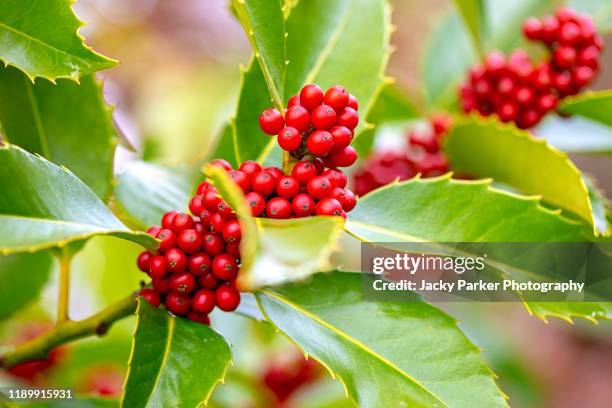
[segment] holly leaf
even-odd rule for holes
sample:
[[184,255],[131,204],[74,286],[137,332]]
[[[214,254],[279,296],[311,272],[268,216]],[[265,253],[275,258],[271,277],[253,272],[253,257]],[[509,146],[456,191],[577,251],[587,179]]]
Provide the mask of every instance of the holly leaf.
[[472,38],[472,40],[476,50],[480,50],[482,43],[482,37],[486,29],[485,24],[485,17],[486,13],[485,6],[485,0],[455,0],[454,2]]
[[232,125],[229,123],[222,128],[217,136],[216,145],[214,149],[207,155],[208,160],[213,160],[218,158],[222,158],[226,160],[231,164],[233,168],[239,168],[239,163],[236,158],[238,154],[234,131]]
[[0,17],[0,60],[6,65],[12,65],[24,72],[32,82],[39,76],[52,81],[62,77],[78,82],[81,77],[112,67],[118,63],[95,52],[83,43],[83,38],[77,33],[83,23],[77,19],[71,8],[71,2],[62,0],[34,1],[4,0]]
[[180,211],[186,211],[192,191],[199,177],[196,172],[186,168],[170,168],[150,163],[139,161],[134,161],[127,165],[125,169],[118,175],[114,192],[115,202],[123,213],[127,214],[130,220],[136,223],[140,228],[145,229],[153,225],[159,225],[164,212],[175,210]]
[[596,228],[605,236],[609,236],[611,232],[609,223],[607,217],[608,210],[610,207],[610,203],[603,192],[599,188],[596,180],[592,177],[585,175],[584,180],[588,190],[589,196],[592,206],[594,219]]
[[480,407],[504,407],[508,404],[495,382],[495,375],[484,363],[477,348],[460,331],[455,320],[441,311],[415,297],[414,301],[401,303],[375,302],[362,302],[362,275],[355,273],[334,272],[315,275],[309,283],[287,285],[263,290],[257,294],[259,304],[267,318],[301,348],[305,355],[322,363],[343,385],[347,394],[358,406],[374,406],[397,407],[401,406]]
[[224,381],[226,372],[231,362],[231,351],[223,337],[207,326],[182,318],[169,315],[167,311],[153,307],[144,301],[139,301],[137,312],[137,322],[123,395],[121,399],[121,406],[138,408],[142,407],[167,406],[198,407],[207,403],[217,383]]
[[545,201],[559,208],[570,211],[592,224],[595,224],[591,201],[581,173],[565,154],[551,147],[544,141],[535,137],[528,132],[522,131],[511,125],[505,125],[493,119],[470,116],[456,121],[446,140],[444,150],[454,171],[478,177],[489,177],[518,189],[527,194],[540,194]]
[[[22,147],[32,153],[37,153],[57,164],[68,167],[96,193],[103,200],[109,197],[112,188],[113,160],[117,140],[114,134],[110,109],[103,100],[101,86],[92,75],[81,79],[80,84],[67,80],[58,80],[56,85],[43,79],[34,84],[16,68],[0,68],[0,120],[7,140]],[[85,139],[88,147],[83,149]]]
[[612,153],[612,127],[607,126],[596,121],[590,120],[578,115],[568,118],[564,118],[557,115],[548,115],[536,128],[532,130],[534,134],[545,139],[551,145],[556,148],[568,153],[599,154],[608,154]]
[[0,237],[0,254],[10,254],[18,252],[33,252],[43,249],[55,247],[62,247],[72,242],[82,241],[96,235],[110,235],[136,242],[150,249],[154,249],[157,245],[156,240],[148,234],[132,231],[122,224],[88,187],[67,169],[58,166],[39,156],[35,156],[16,146],[4,143],[0,147],[0,186]]
[[581,116],[603,124],[612,127],[612,116],[610,113],[612,110],[612,90],[597,92],[586,92],[572,97],[566,98],[560,103],[559,112],[566,114],[580,115]]
[[526,307],[530,313],[546,322],[548,317],[553,317],[561,319],[573,325],[573,318],[582,318],[596,324],[600,320],[612,320],[612,303],[608,302],[527,302]]

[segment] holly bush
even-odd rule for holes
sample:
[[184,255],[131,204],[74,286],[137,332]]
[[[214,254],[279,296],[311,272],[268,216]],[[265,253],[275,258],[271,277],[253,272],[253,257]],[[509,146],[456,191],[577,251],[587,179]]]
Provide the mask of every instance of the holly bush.
[[[422,103],[415,104],[386,72],[392,48],[391,6],[384,0],[274,0],[268,1],[232,0],[230,5],[254,52],[250,62],[242,70],[237,107],[200,164],[174,168],[134,159],[119,175],[112,171],[117,144],[131,147],[112,119],[112,107],[105,102],[96,72],[116,67],[117,62],[90,49],[78,32],[81,25],[67,0],[5,0],[0,11],[0,58],[6,66],[0,69],[0,319],[7,319],[39,297],[55,264],[59,265],[57,323],[23,343],[3,347],[0,366],[16,374],[43,369],[54,353],[78,339],[107,334],[112,324],[135,313],[137,317],[120,406],[190,406],[206,404],[232,364],[232,346],[221,333],[231,314],[213,313],[213,330],[204,316],[186,318],[177,308],[168,313],[149,288],[144,302],[136,286],[131,293],[114,293],[105,308],[81,320],[70,320],[69,303],[72,260],[93,237],[108,236],[101,259],[121,271],[136,270],[132,251],[115,250],[124,240],[153,254],[163,253],[166,236],[144,232],[169,212],[191,210],[190,198],[214,189],[210,199],[224,202],[240,226],[240,269],[237,282],[228,275],[229,285],[241,292],[237,313],[284,334],[307,357],[319,363],[343,386],[347,399],[360,406],[488,407],[508,406],[507,398],[476,347],[450,314],[422,299],[402,303],[362,301],[362,272],[346,270],[331,254],[351,258],[351,242],[610,242],[608,203],[594,181],[574,166],[567,153],[609,153],[612,149],[612,93],[583,90],[599,66],[563,71],[575,59],[597,63],[597,50],[575,55],[546,39],[551,48],[530,44],[520,34],[524,19],[555,12],[553,1],[456,0],[453,12],[437,26],[424,55]],[[353,211],[309,184],[306,191],[331,206],[305,218],[271,217],[275,210],[267,209],[267,218],[254,217],[241,184],[212,160],[219,159],[236,169],[249,161],[287,175],[316,148],[326,157],[332,146],[308,139],[285,151],[260,129],[260,114],[270,108],[283,115],[291,97],[312,82],[325,89],[339,84],[358,101],[361,118],[349,137],[361,159],[373,153],[381,129],[406,125],[443,111],[453,119],[447,134],[433,150],[441,152],[453,172],[471,176],[460,180],[451,173],[416,170],[400,182],[394,172],[387,185],[359,197]],[[459,93],[469,68],[480,64],[498,76],[492,49],[508,53],[518,47],[526,49],[525,58],[553,58],[552,88],[538,89],[545,118],[521,117],[511,100],[496,111],[493,102],[469,99],[496,92],[477,84]],[[535,318],[586,319],[595,322],[612,317],[612,303],[532,302],[516,297]],[[570,1],[573,8],[590,14],[599,33],[612,29],[608,5],[595,1]],[[561,44],[574,38],[570,29],[559,34]],[[339,162],[323,157],[321,167],[336,167]],[[511,86],[497,78],[496,89]],[[531,20],[530,37],[539,26]]]

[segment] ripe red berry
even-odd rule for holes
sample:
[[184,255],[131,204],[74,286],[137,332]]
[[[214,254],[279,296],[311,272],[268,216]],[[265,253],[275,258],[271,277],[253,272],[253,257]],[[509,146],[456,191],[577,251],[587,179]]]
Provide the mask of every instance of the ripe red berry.
[[326,177],[322,176],[318,176],[313,178],[308,182],[307,187],[307,191],[312,197],[316,199],[320,199],[330,197],[333,191],[333,187],[330,181]]
[[265,202],[264,197],[260,194],[256,192],[250,192],[245,195],[246,201],[251,210],[251,216],[257,217],[261,215],[265,209]]
[[526,106],[531,104],[533,102],[534,98],[534,93],[532,88],[526,86],[522,86],[517,89],[515,94],[515,98],[516,102],[520,105]]
[[502,122],[506,122],[515,121],[517,117],[518,112],[518,108],[516,104],[511,102],[507,102],[502,104],[497,111],[499,118]]
[[569,69],[574,65],[576,58],[576,50],[569,46],[561,46],[554,51],[554,61],[559,67]]
[[225,250],[227,254],[237,259],[240,258],[240,245],[237,243],[233,243],[231,244],[227,244]]
[[350,94],[349,93],[349,98],[348,100],[347,107],[350,107],[356,111],[358,111],[359,107],[358,101],[356,97],[354,95]]
[[219,167],[228,171],[232,170],[232,166],[231,165],[227,160],[223,159],[215,159],[210,162],[211,165]]
[[296,217],[305,217],[309,216],[313,214],[315,210],[315,203],[313,199],[310,195],[304,193],[300,193],[295,196],[292,201],[291,206],[293,213]]
[[353,136],[351,130],[344,126],[335,126],[329,130],[331,134],[334,142],[334,147],[338,148],[342,148],[347,146],[351,143]]
[[352,165],[357,159],[357,153],[355,149],[351,146],[346,147],[338,150],[332,150],[329,155],[328,158],[334,167],[347,167]]
[[319,175],[322,174],[325,169],[325,165],[324,160],[318,157],[316,157],[311,160],[311,161],[315,168],[318,176]]
[[193,274],[188,273],[183,273],[172,275],[169,279],[169,284],[171,292],[183,294],[187,294],[191,292],[195,289],[196,285],[195,279]]
[[265,197],[273,193],[275,189],[276,180],[270,173],[266,171],[262,171],[256,175],[253,179],[252,186],[253,191],[258,193]]
[[189,257],[188,263],[188,267],[190,272],[195,275],[204,275],[210,271],[211,263],[211,258],[206,254],[201,252],[193,255]]
[[165,302],[166,308],[171,312],[176,315],[185,315],[189,311],[191,306],[191,302],[189,296],[182,294],[172,292],[167,295]]
[[558,40],[561,45],[570,46],[574,46],[580,41],[581,37],[581,31],[579,26],[573,22],[569,21],[564,23],[561,27]]
[[551,43],[557,38],[559,30],[559,22],[556,17],[552,16],[548,16],[541,19],[542,25],[542,31],[540,36],[540,40],[547,44]]
[[219,235],[215,233],[208,233],[204,235],[203,244],[204,249],[207,254],[212,257],[216,256],[220,254],[224,251],[224,247],[225,247],[223,239]]
[[282,197],[276,197],[269,200],[266,206],[266,213],[269,218],[278,219],[285,219],[291,217],[291,206],[289,202],[286,198]]
[[202,181],[198,186],[196,190],[196,194],[198,195],[202,195],[203,194],[209,189],[211,185],[206,181]]
[[217,214],[219,214],[222,218],[227,219],[231,218],[233,214],[233,210],[231,208],[228,203],[222,200],[217,206]]
[[157,293],[161,294],[165,294],[170,292],[169,281],[168,279],[154,279],[154,277],[151,281],[152,286]]
[[232,170],[234,171],[229,171],[228,174],[233,181],[240,187],[245,195],[250,189],[250,180],[249,176],[245,173],[239,170]]
[[575,69],[572,75],[573,81],[575,85],[579,87],[583,87],[592,81],[595,75],[594,70],[587,66],[580,66]]
[[324,156],[328,154],[334,146],[334,141],[332,135],[328,132],[324,130],[316,130],[310,134],[307,140],[307,147],[310,152],[314,155],[319,156]]
[[317,176],[317,171],[315,167],[312,162],[308,161],[300,161],[294,165],[291,175],[295,179],[301,184],[304,185],[313,177]]
[[197,195],[193,197],[190,201],[189,205],[189,209],[192,214],[199,217],[205,210],[204,202],[203,200],[204,196],[202,193],[201,195]]
[[298,181],[292,177],[286,176],[279,179],[276,184],[276,191],[279,196],[289,199],[293,198],[297,194],[299,193],[300,189],[300,185]]
[[359,121],[359,116],[356,110],[349,107],[346,107],[339,115],[336,122],[337,126],[343,126],[347,127],[351,131],[358,125]]
[[212,272],[210,272],[202,276],[198,279],[198,283],[204,288],[213,290],[218,287],[220,281],[216,278]]
[[339,201],[341,205],[343,210],[347,212],[351,211],[356,205],[356,199],[354,193],[350,190],[337,187],[333,191],[332,198],[333,198]]
[[251,160],[248,160],[244,162],[239,166],[239,170],[248,175],[248,176],[252,176],[255,174],[259,173],[262,169],[260,164],[255,161]]
[[163,216],[161,222],[163,228],[168,229],[172,229],[172,223],[176,215],[180,214],[180,212],[176,211],[169,211],[171,212],[166,212]]
[[523,27],[523,33],[525,37],[531,40],[537,40],[540,38],[542,31],[542,24],[539,19],[534,17],[530,17],[524,22]]
[[215,292],[216,304],[220,309],[227,312],[235,310],[238,306],[240,302],[240,295],[238,291],[229,285],[222,285],[217,288]]
[[176,246],[176,236],[172,230],[168,229],[163,229],[158,233],[157,238],[161,241],[159,245],[159,251],[164,252]]
[[143,272],[147,272],[149,271],[149,267],[150,261],[153,257],[153,256],[154,255],[147,251],[140,253],[137,259],[137,265],[139,269]]
[[184,252],[176,248],[172,248],[164,255],[165,261],[166,270],[172,273],[180,273],[185,271],[188,262],[187,257]]
[[210,319],[208,315],[203,314],[193,311],[191,311],[186,315],[187,319],[200,324],[209,326],[210,324]]
[[265,171],[266,171],[275,177],[275,179],[277,179],[284,176],[284,174],[282,170],[277,167],[267,167],[262,170]]
[[537,100],[536,105],[539,110],[543,114],[549,111],[556,109],[557,103],[557,97],[553,94],[546,94],[540,96]]
[[331,183],[333,187],[337,187],[344,188],[347,184],[347,176],[340,170],[333,168],[324,171],[322,175],[328,179]]
[[523,129],[527,129],[532,127],[540,121],[541,115],[535,109],[529,109],[523,112],[522,112],[517,121],[517,127]]
[[334,109],[327,105],[320,105],[315,108],[312,112],[311,117],[312,126],[316,129],[328,130],[336,124],[337,115]]
[[238,267],[234,258],[227,254],[222,254],[215,257],[212,262],[212,270],[214,275],[218,278],[222,280],[229,280],[235,277],[238,272]]
[[318,106],[322,104],[324,97],[323,93],[321,89],[318,85],[314,84],[308,84],[301,89],[299,97],[300,105],[306,108],[307,110],[312,111]]
[[596,46],[591,45],[583,48],[578,52],[577,60],[580,65],[584,65],[594,69],[598,68],[598,63],[599,51]]
[[194,222],[191,216],[187,214],[181,213],[175,216],[172,222],[172,230],[177,234],[185,230],[193,227]]
[[260,129],[261,128],[263,132],[269,135],[275,135],[283,128],[284,124],[284,120],[281,114],[277,109],[270,108],[263,111],[259,118]]
[[151,305],[155,307],[159,306],[161,302],[160,296],[159,295],[155,290],[147,288],[143,288],[145,289],[140,290],[139,295],[140,296]]
[[161,279],[165,277],[167,272],[166,269],[166,264],[165,257],[157,255],[153,257],[150,262],[149,267],[150,268],[149,272],[149,276],[153,279]]
[[148,229],[147,228],[147,233],[152,236],[155,238],[160,231],[162,229],[158,226],[153,226]]
[[336,111],[340,111],[346,107],[349,101],[349,93],[343,87],[339,86],[333,86],[327,90],[324,96],[324,104],[325,104],[331,107]]
[[223,236],[224,240],[228,243],[236,243],[240,242],[241,238],[241,228],[239,220],[233,220],[226,223],[223,229]]
[[502,72],[505,66],[505,58],[504,54],[498,51],[492,51],[486,55],[484,64],[486,69],[491,76],[496,76]]
[[343,210],[340,202],[333,198],[329,197],[321,200],[317,203],[316,208],[316,215],[340,216]]
[[202,247],[202,240],[199,234],[193,229],[187,229],[180,233],[177,240],[177,243],[180,249],[189,254],[193,254],[198,252]]
[[297,105],[289,108],[286,113],[285,122],[287,127],[292,127],[296,129],[300,132],[304,132],[308,130],[310,126],[310,114],[308,110],[302,106]]
[[292,127],[284,127],[278,134],[277,140],[279,145],[283,150],[288,151],[293,151],[299,148],[301,144],[302,140],[302,136],[300,132],[296,128]]
[[213,213],[209,218],[208,223],[207,225],[209,230],[212,232],[221,232],[226,222],[222,215],[219,213]]
[[192,300],[192,309],[196,311],[201,313],[206,314],[210,313],[214,309],[216,301],[215,294],[212,290],[206,289],[200,289],[193,295]]
[[287,107],[289,108],[300,105],[300,102],[299,95],[293,95],[288,101]]

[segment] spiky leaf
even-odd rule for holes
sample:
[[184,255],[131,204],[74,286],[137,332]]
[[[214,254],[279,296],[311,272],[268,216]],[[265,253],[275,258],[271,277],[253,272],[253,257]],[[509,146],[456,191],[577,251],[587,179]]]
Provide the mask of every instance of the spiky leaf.
[[560,113],[579,115],[606,125],[612,128],[612,91],[602,91],[600,92],[586,92],[574,97],[568,98],[562,101],[559,107]]

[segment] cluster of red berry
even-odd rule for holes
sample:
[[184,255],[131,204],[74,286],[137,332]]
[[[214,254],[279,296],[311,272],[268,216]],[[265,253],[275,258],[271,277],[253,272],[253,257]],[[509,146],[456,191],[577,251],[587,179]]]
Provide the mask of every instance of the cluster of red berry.
[[323,159],[327,167],[347,167],[353,164],[357,158],[357,154],[355,150],[350,144],[353,138],[353,132],[359,121],[357,99],[341,86],[333,86],[324,93],[317,84],[308,84],[302,88],[299,94],[292,96],[289,100],[287,109],[284,116],[278,110],[271,108],[264,110],[261,114],[259,120],[260,126],[264,133],[271,135],[277,135],[278,144],[283,150],[291,152],[293,157],[300,159],[309,154]]
[[262,379],[263,383],[275,396],[279,406],[285,406],[284,403],[295,394],[298,389],[303,386],[317,380],[322,375],[323,370],[320,364],[313,360],[304,358],[299,352],[284,356],[280,360],[271,362],[266,368],[263,374]]
[[380,151],[371,156],[353,176],[354,180],[355,192],[360,196],[396,180],[407,180],[419,173],[424,177],[431,177],[446,173],[448,169],[448,164],[445,156],[441,149],[442,140],[447,133],[451,125],[451,117],[444,115],[437,115],[432,117],[426,125],[414,127],[409,131],[407,139],[407,147],[404,151],[392,150]]
[[566,8],[559,8],[554,16],[548,16],[541,19],[530,18],[524,23],[523,32],[526,38],[544,43],[550,51],[550,59],[533,66],[525,50],[514,50],[507,59],[501,52],[492,52],[487,55],[483,64],[471,68],[468,79],[460,88],[462,107],[465,112],[476,111],[484,116],[496,114],[502,122],[515,122],[519,128],[526,129],[535,126],[545,114],[556,109],[559,99],[576,94],[593,80],[599,68],[599,58],[603,45],[602,38],[597,33],[591,17],[576,14],[573,10]]

